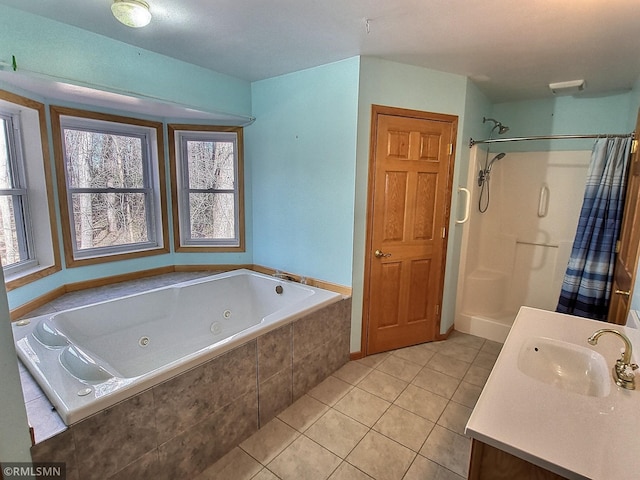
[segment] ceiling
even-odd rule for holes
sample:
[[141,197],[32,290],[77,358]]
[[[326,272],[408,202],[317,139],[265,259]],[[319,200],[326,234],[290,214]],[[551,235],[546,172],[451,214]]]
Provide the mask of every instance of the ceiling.
[[492,101],[497,102],[550,97],[549,83],[585,78],[588,87],[583,94],[592,96],[631,89],[640,76],[640,0],[532,0],[513,2],[502,0],[183,0],[148,0],[153,16],[151,24],[143,29],[133,29],[120,24],[110,15],[111,0],[0,0],[2,4],[82,28],[139,47],[246,80],[255,81],[360,55],[367,55],[470,77]]

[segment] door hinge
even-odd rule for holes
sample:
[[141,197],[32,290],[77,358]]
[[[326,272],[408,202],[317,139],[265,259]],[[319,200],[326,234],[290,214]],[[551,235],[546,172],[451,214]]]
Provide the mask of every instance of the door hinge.
[[631,152],[633,154],[635,154],[637,150],[638,145],[638,141],[639,140],[635,139],[632,141]]
[[442,227],[442,238],[445,239],[446,237],[446,227]]
[[435,314],[437,318],[439,318],[440,312],[440,306],[438,303],[435,308]]
[[621,241],[619,240],[617,240],[615,246],[615,252],[616,254],[620,252],[621,245]]
[[452,143],[449,143],[448,146],[448,154],[451,155],[452,155],[453,151],[453,147]]

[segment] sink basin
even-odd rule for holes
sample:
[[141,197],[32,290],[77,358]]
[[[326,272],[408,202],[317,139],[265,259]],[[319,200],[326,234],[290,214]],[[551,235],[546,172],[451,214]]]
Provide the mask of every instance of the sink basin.
[[520,350],[517,363],[519,371],[535,379],[558,388],[583,395],[599,397],[607,396],[610,391],[612,381],[611,372],[604,357],[599,353],[587,347],[543,337],[531,337],[524,342]]

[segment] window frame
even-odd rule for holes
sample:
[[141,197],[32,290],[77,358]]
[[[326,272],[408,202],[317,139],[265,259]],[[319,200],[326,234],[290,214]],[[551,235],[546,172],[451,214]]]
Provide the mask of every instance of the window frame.
[[[73,267],[160,254],[169,253],[165,177],[163,123],[135,118],[57,106],[50,106],[54,146],[54,153],[58,175],[58,187],[66,267]],[[64,132],[65,128],[71,128],[101,133],[118,134],[146,139],[143,143],[143,170],[144,184],[143,188],[82,188],[68,186],[67,163],[64,142]],[[145,193],[146,218],[149,241],[83,249],[78,248],[75,232],[76,226],[73,211],[72,194],[77,193]]]
[[0,189],[0,196],[10,196],[12,200],[14,221],[16,230],[16,237],[21,260],[10,265],[3,266],[3,270],[6,275],[13,275],[37,265],[37,258],[33,238],[29,201],[28,188],[25,171],[26,171],[25,159],[22,146],[23,142],[21,124],[19,112],[14,111],[0,106],[0,118],[4,119],[7,143],[8,163],[7,167],[12,185],[10,188]]
[[18,145],[22,159],[22,174],[28,198],[28,221],[30,225],[32,261],[23,264],[18,268],[4,269],[5,287],[9,292],[62,270],[55,206],[52,167],[49,147],[45,105],[35,100],[4,90],[0,89],[0,108],[7,112],[14,112],[19,117],[21,141],[26,143]]
[[[174,247],[176,252],[245,252],[244,174],[243,141],[243,127],[202,125],[168,124],[169,142],[169,154],[171,175],[172,205],[174,232]],[[184,140],[201,140],[205,141],[225,138],[234,135],[235,153],[234,164],[235,182],[234,195],[235,239],[190,239],[189,193],[193,191],[208,193],[231,193],[232,189],[187,189],[183,186],[188,183],[185,176],[188,172],[184,165]]]

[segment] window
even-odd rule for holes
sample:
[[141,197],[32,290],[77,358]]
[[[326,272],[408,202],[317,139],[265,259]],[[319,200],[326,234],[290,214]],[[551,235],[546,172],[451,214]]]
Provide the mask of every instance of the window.
[[0,90],[0,258],[3,264],[5,287],[10,291],[61,270],[49,151],[47,140],[45,106],[41,103],[5,90]]
[[244,251],[244,230],[242,148],[242,127],[215,127],[184,125],[169,125],[171,152],[171,167],[174,187],[173,200],[177,207],[177,216],[173,222],[177,226],[176,251]]
[[0,109],[0,226],[1,230],[0,241],[0,257],[3,267],[7,273],[29,267],[35,262],[28,202],[28,194],[25,175],[25,170],[19,114]]
[[52,114],[57,167],[64,175],[60,197],[64,232],[65,249],[68,266],[113,260],[112,255],[136,256],[166,252],[164,240],[166,229],[165,218],[163,169],[161,160],[162,144],[162,126],[158,123],[57,107],[51,107]]

